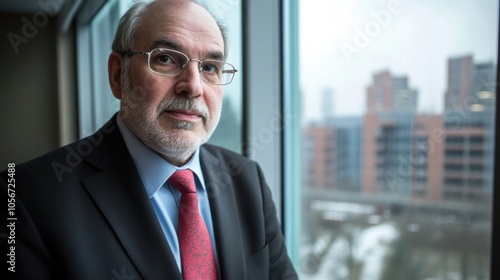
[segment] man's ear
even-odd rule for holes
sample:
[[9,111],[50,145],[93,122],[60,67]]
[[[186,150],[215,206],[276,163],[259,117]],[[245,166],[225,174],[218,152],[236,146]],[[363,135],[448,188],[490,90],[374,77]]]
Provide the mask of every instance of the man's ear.
[[108,62],[108,76],[110,87],[112,91],[114,96],[118,99],[121,99],[122,95],[122,86],[121,82],[122,82],[121,76],[122,72],[122,57],[119,53],[115,52],[112,52],[109,57]]

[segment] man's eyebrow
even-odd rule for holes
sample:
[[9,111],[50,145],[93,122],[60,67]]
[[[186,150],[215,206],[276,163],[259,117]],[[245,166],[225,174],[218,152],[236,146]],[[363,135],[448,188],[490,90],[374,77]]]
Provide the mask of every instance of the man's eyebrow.
[[219,51],[214,51],[216,52],[209,52],[205,55],[203,59],[207,59],[220,60],[224,61],[224,53]]
[[[150,47],[150,50],[155,48],[159,48],[159,47],[171,49],[185,53],[186,51],[183,46],[176,42],[166,38],[158,38],[160,39],[156,39]],[[201,59],[224,60],[224,53],[220,51],[212,51],[206,53],[203,58],[198,58]]]
[[150,49],[161,47],[167,48],[179,51],[183,51],[183,49],[181,45],[176,42],[173,41],[165,38],[158,38],[160,39],[156,39],[151,46]]

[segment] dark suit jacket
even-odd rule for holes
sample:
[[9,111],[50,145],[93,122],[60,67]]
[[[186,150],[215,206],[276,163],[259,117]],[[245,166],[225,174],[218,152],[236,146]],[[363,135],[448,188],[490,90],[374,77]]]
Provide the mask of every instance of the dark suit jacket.
[[[182,279],[175,261],[133,162],[119,131],[114,117],[95,134],[24,164],[17,165],[15,171],[15,191],[16,195],[15,222],[15,278],[22,279],[154,279]],[[227,150],[210,145],[202,145],[200,152],[200,159],[208,190],[219,262],[221,279],[294,279],[296,275],[287,254],[270,191],[264,180],[262,172],[256,163]],[[7,244],[6,238],[10,233],[10,229],[2,228],[2,256],[6,256],[11,245]],[[7,195],[7,174],[4,170],[0,175],[0,184],[3,194]],[[2,211],[2,221],[6,221],[6,206]],[[8,201],[5,196],[1,200]],[[14,274],[9,272],[11,278]]]

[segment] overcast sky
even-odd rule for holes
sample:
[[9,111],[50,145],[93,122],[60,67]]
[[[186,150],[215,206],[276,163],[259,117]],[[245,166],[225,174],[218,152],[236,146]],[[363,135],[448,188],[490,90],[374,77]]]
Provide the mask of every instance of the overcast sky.
[[472,54],[476,63],[497,61],[498,20],[498,0],[353,0],[345,1],[323,0],[301,0],[300,5],[300,84],[303,95],[303,113],[306,120],[321,118],[321,92],[326,88],[330,88],[334,91],[333,106],[335,116],[360,115],[364,112],[366,88],[371,84],[374,73],[386,70],[397,76],[408,76],[410,87],[418,90],[419,96],[418,110],[422,112],[438,113],[442,111],[447,74],[447,60],[451,57],[456,57]]

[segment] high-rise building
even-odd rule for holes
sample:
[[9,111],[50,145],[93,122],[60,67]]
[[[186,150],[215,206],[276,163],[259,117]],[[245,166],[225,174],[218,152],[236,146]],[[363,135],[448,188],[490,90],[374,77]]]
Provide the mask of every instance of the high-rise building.
[[[442,127],[442,121],[440,116],[416,116],[418,94],[416,90],[409,88],[407,76],[395,77],[387,70],[374,75],[372,84],[367,88],[367,108],[364,120],[364,140],[363,147],[364,151],[363,170],[363,191],[369,193],[385,193],[389,195],[412,197],[422,197],[436,199],[440,196],[429,188],[429,182],[435,185],[441,178],[438,170],[433,169],[435,164],[429,162],[429,157],[440,157],[439,148],[435,144],[430,136],[431,132]],[[430,150],[432,146],[434,150]]]
[[415,112],[417,107],[417,91],[408,87],[408,79],[406,76],[396,77],[392,75],[389,71],[381,71],[383,72],[376,73],[373,78],[374,79],[373,84],[368,87],[367,92],[367,113],[380,112]]
[[482,201],[491,197],[492,188],[494,133],[495,103],[496,95],[495,91],[496,69],[494,63],[485,63],[475,64],[472,56],[467,56],[448,59],[448,86],[445,96],[445,109],[444,113],[445,135],[444,167],[443,178],[443,199],[465,201]]
[[443,137],[443,120],[442,115],[428,115],[420,114],[415,117],[411,140],[411,156],[408,162],[412,169],[412,197],[417,198],[424,198],[428,200],[438,201],[442,199],[442,192],[443,188],[442,181],[444,144]]
[[496,66],[492,63],[486,63],[474,64],[473,56],[468,56],[452,58],[448,60],[448,76],[447,89],[445,95],[445,112],[462,110],[465,111],[483,111],[494,110],[495,106],[495,98]]
[[442,162],[443,141],[442,137],[443,123],[441,115],[418,115],[407,112],[381,112],[365,114],[364,136],[363,191],[367,193],[382,193],[393,196],[402,196],[410,198],[420,198],[430,200],[439,200],[441,196]]
[[492,63],[481,63],[475,65],[474,79],[473,82],[474,87],[473,96],[472,100],[473,102],[471,109],[473,111],[495,111],[496,95],[495,91],[496,79],[496,65]]
[[372,85],[367,88],[366,114],[362,117],[344,118],[327,118],[304,129],[303,148],[303,176],[304,184],[312,188],[345,191],[357,191],[431,201],[443,200],[473,202],[482,201],[491,197],[492,187],[494,135],[495,92],[496,66],[491,63],[475,64],[472,56],[451,58],[448,62],[448,81],[443,114],[420,114],[416,112],[418,92],[408,86],[408,78],[404,76],[394,77],[388,70],[374,74]]
[[444,110],[447,111],[460,109],[465,110],[471,105],[471,95],[473,91],[473,80],[474,64],[472,56],[466,56],[464,57],[452,58],[448,60],[448,67],[447,88],[445,95]]
[[334,189],[335,164],[334,160],[336,159],[335,149],[335,129],[332,127],[327,125],[323,122],[319,122],[310,125],[303,130],[302,137],[302,175],[303,173],[302,180],[305,187],[317,189]]
[[334,183],[337,189],[352,192],[357,192],[361,191],[362,181],[360,174],[362,174],[363,151],[363,121],[362,117],[337,117],[331,120],[330,125],[335,129],[334,142],[335,157],[334,162],[335,170]]
[[303,130],[302,147],[303,185],[311,188],[320,189],[339,190],[353,192],[359,192],[361,188],[362,158],[363,154],[362,149],[362,117],[343,117],[341,118],[332,118],[311,124]]

